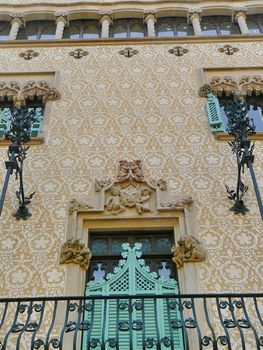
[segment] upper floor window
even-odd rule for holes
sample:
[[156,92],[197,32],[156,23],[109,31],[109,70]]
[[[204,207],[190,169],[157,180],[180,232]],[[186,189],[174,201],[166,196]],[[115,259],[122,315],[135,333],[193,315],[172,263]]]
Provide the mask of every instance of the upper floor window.
[[111,33],[111,37],[116,38],[130,38],[144,37],[146,34],[146,28],[142,20],[134,19],[116,19],[118,20],[114,20],[112,27]]
[[181,36],[194,35],[193,29],[192,26],[187,23],[187,19],[183,17],[164,17],[159,19],[158,19],[156,28],[157,36]]
[[247,21],[247,25],[250,33],[253,34],[262,34],[263,32],[263,14],[259,15],[248,15],[246,21]]
[[70,39],[77,39],[90,38],[88,39],[95,38],[99,38],[100,36],[100,28],[99,21],[91,19],[87,19],[89,20],[78,20],[70,21],[69,27],[65,28],[63,38]]
[[[28,100],[27,99],[26,104],[25,108],[29,111],[28,112],[34,113],[34,116],[36,116],[36,120],[31,126],[31,137],[37,137],[39,134],[44,114],[44,108],[45,106],[42,101],[37,100],[39,99],[35,99],[30,101]],[[1,101],[0,106],[0,139],[5,137],[6,134],[10,128],[11,120],[12,116],[12,112],[14,108],[13,104],[6,100],[7,101]]]
[[46,40],[55,39],[56,25],[54,21],[44,20],[37,20],[35,21],[31,21],[27,22],[25,28],[23,28],[19,31],[17,39],[38,40]]
[[4,21],[0,21],[0,40],[8,40],[11,27],[10,24],[10,22]]
[[229,16],[211,16],[207,17],[203,17],[201,21],[201,28],[204,35],[224,35],[239,34],[240,32],[237,24],[232,23],[231,17]]

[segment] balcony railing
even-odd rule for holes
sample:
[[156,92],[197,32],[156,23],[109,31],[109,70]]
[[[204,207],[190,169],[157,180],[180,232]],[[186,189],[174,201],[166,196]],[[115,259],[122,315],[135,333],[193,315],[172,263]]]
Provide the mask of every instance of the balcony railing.
[[153,349],[195,350],[202,349],[231,349],[236,350],[247,349],[252,350],[263,349],[262,293],[252,294],[154,295],[119,296],[121,295],[80,297],[45,297],[6,299],[0,299],[0,350],[59,349],[81,350],[92,349],[142,350]]

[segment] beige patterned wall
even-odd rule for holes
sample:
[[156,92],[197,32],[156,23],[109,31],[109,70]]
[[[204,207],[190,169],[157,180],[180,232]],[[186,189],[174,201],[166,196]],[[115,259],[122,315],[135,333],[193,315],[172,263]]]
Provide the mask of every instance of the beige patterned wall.
[[[227,198],[224,187],[226,183],[234,187],[236,178],[235,162],[228,145],[217,141],[210,132],[204,107],[204,99],[199,97],[195,70],[204,67],[251,67],[262,66],[263,44],[259,42],[231,43],[240,50],[231,57],[217,51],[224,43],[190,43],[183,45],[190,51],[181,58],[167,53],[173,44],[141,44],[133,45],[139,51],[135,57],[127,58],[118,54],[125,45],[81,46],[90,53],[78,61],[68,55],[75,47],[38,47],[34,49],[41,54],[28,62],[18,56],[25,48],[1,48],[0,72],[46,71],[59,71],[61,75],[60,90],[63,98],[52,104],[50,127],[44,145],[32,146],[25,167],[25,178],[27,193],[38,191],[31,206],[32,218],[26,221],[15,221],[12,216],[16,206],[15,191],[18,185],[12,178],[0,224],[0,266],[1,270],[0,287],[1,295],[11,296],[48,295],[60,295],[64,293],[65,277],[65,267],[58,264],[60,246],[65,239],[66,229],[67,206],[70,198],[91,193],[93,179],[115,177],[117,161],[121,159],[142,159],[146,178],[164,178],[168,180],[170,190],[175,193],[190,194],[195,200],[197,233],[205,242],[208,254],[208,262],[198,264],[201,289],[207,292],[234,291],[259,291],[262,287],[262,225],[249,176],[246,180],[250,187],[246,199],[250,212],[245,216],[236,216],[227,210],[231,204]],[[262,141],[258,141],[256,147],[256,157],[255,170],[263,193],[263,172]],[[1,185],[5,174],[6,148],[1,148],[0,153]]]

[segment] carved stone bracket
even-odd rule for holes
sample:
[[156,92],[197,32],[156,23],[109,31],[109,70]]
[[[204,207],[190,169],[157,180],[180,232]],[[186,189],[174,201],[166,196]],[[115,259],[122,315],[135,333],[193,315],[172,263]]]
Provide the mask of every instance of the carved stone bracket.
[[162,179],[145,181],[143,172],[141,160],[130,161],[122,160],[118,163],[117,180],[95,180],[94,187],[94,192],[91,196],[84,198],[75,198],[70,201],[69,208],[69,214],[72,215],[77,212],[97,212],[107,216],[111,215],[118,216],[151,215],[160,211],[165,211],[189,209],[194,200],[188,195],[173,195],[169,194],[166,181]]
[[62,264],[71,264],[69,263],[80,265],[83,269],[87,270],[89,266],[92,255],[90,249],[86,247],[84,243],[83,243],[78,239],[70,239],[64,243],[61,248],[60,257],[59,263]]
[[227,96],[250,96],[254,94],[258,96],[263,94],[263,77],[258,75],[252,76],[246,75],[241,77],[238,82],[234,77],[228,76],[216,76],[210,79],[210,83],[202,86],[199,90],[199,97],[207,97],[209,93],[212,93],[219,97],[221,97],[223,93]]
[[177,269],[183,267],[184,263],[187,262],[200,262],[205,261],[206,257],[206,252],[203,244],[197,239],[193,236],[187,235],[182,237],[178,240],[177,245],[172,246],[171,252],[173,253],[173,257],[172,259],[173,261],[176,265]]
[[14,105],[25,105],[27,100],[33,100],[34,98],[41,99],[45,103],[49,101],[54,101],[59,99],[60,95],[57,89],[49,86],[48,82],[44,81],[29,81],[22,85],[18,82],[12,81],[8,82],[2,81],[0,84],[0,100],[2,101],[6,99],[14,102]]

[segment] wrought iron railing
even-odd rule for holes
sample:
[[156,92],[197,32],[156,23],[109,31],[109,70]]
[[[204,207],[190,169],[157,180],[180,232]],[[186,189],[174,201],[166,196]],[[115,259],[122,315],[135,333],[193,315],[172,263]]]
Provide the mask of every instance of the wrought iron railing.
[[0,299],[0,350],[59,349],[73,350],[80,349],[112,349],[123,350],[172,349],[176,350],[220,349],[248,349],[252,350],[263,349],[262,293],[250,294],[158,295],[115,296],[63,297]]

